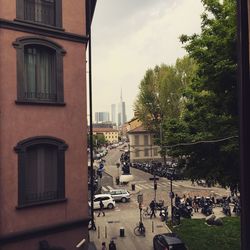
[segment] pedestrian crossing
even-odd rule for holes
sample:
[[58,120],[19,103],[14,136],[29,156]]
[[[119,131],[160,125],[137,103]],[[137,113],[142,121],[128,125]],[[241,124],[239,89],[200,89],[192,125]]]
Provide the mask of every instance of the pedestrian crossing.
[[[152,184],[148,183],[132,183],[135,184],[135,190],[141,190],[150,189],[154,189],[154,186],[152,182]],[[157,183],[157,187],[160,188],[167,188],[165,187],[169,188],[169,183],[161,182],[162,183],[158,182]],[[103,186],[102,187],[102,191],[107,192],[113,189],[115,189],[119,187]],[[129,189],[126,187],[130,187],[130,185],[128,186],[124,186],[125,190],[126,188]],[[173,186],[180,186],[177,184],[173,184]]]

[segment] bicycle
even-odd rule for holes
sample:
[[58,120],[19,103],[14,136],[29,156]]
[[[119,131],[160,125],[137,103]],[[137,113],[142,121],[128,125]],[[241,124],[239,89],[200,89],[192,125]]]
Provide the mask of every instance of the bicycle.
[[151,213],[151,209],[148,207],[147,207],[142,210],[144,218],[145,217],[150,217]]
[[134,228],[134,234],[137,236],[145,236],[146,229],[145,228],[145,227],[141,221],[140,221],[138,225]]

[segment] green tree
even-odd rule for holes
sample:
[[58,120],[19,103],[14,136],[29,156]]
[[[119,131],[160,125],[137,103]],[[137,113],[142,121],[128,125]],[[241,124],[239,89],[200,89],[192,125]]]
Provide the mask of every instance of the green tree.
[[[204,178],[213,182],[218,182],[225,186],[235,185],[239,183],[239,159],[238,130],[237,75],[237,54],[236,43],[237,39],[236,24],[236,1],[232,0],[225,0],[222,2],[218,0],[202,0],[205,10],[202,15],[201,34],[195,34],[191,36],[182,35],[180,39],[184,44],[189,56],[197,62],[198,66],[197,74],[192,83],[185,90],[183,94],[185,97],[185,107],[182,114],[179,119],[173,119],[166,124],[165,144],[176,145],[180,143],[189,143],[189,146],[174,146],[169,149],[170,154],[180,159],[180,164],[185,164],[186,172],[189,177],[196,179]],[[199,141],[206,141],[206,143],[193,143]],[[207,142],[214,141],[213,143]]]
[[162,124],[169,119],[179,117],[183,106],[182,103],[182,92],[184,88],[188,85],[195,74],[197,67],[195,61],[187,56],[181,59],[177,59],[175,66],[168,66],[164,64],[157,66],[153,69],[148,69],[143,79],[140,84],[139,89],[139,93],[135,102],[134,107],[136,113],[138,117],[143,123],[145,127],[155,134],[159,142],[160,132],[160,124]]

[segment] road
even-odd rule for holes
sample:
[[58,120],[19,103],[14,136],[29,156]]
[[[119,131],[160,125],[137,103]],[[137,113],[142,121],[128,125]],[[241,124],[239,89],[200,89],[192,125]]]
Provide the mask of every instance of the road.
[[[143,194],[143,207],[148,206],[151,200],[154,199],[154,195],[153,182],[148,179],[153,176],[138,169],[131,168],[131,172],[134,177],[135,191],[132,191],[131,184],[130,182],[127,186],[119,186],[115,184],[115,179],[118,175],[118,170],[116,164],[119,160],[122,152],[120,147],[109,151],[108,155],[105,158],[105,172],[101,181],[104,191],[114,188],[125,188],[131,192],[131,201],[126,203],[116,203],[115,209],[105,211],[106,215],[103,217],[96,217],[96,211],[95,213],[96,231],[90,231],[90,241],[94,242],[98,250],[101,249],[101,244],[104,240],[108,244],[111,239],[114,239],[118,250],[135,250],[139,249],[148,250],[153,250],[153,238],[155,234],[170,232],[163,221],[162,223],[158,216],[151,220],[149,217],[143,218],[143,222],[146,228],[146,237],[139,237],[134,234],[134,228],[138,223],[140,219],[140,215],[138,206],[137,197],[138,193]],[[187,194],[200,196],[217,195],[223,196],[228,194],[227,190],[217,187],[209,188],[191,185],[191,181],[173,181],[173,192],[181,196]],[[164,200],[165,205],[170,205],[169,190],[170,192],[170,181],[161,177],[158,182],[158,186],[156,194],[156,201]],[[204,218],[205,216],[200,213],[195,213],[192,218]],[[120,230],[125,228],[125,237],[121,237]]]
[[[173,192],[181,197],[184,195],[197,196],[216,196],[224,196],[229,194],[228,190],[218,187],[210,187],[212,188],[197,186],[199,185],[192,186],[191,181],[172,181]],[[134,180],[126,186],[118,186],[131,190],[131,184],[135,184],[135,190],[134,195],[139,192],[143,194],[144,200],[144,205],[147,206],[151,200],[155,198],[155,193],[153,183],[153,181],[149,179],[152,175],[143,171],[134,168],[130,168],[131,174],[134,176]],[[105,171],[109,174],[102,182],[103,187],[103,191],[108,191],[112,187],[117,188],[117,185],[115,185],[115,179],[120,173],[121,175],[121,170],[118,170],[116,164],[119,161],[122,150],[119,146],[118,148],[110,150],[108,154],[105,158],[106,162],[105,165]],[[159,181],[157,183],[156,200],[164,200],[166,205],[170,206],[170,200],[169,196],[170,188],[170,181],[163,177],[159,177]],[[135,198],[133,203],[137,205],[137,201]]]

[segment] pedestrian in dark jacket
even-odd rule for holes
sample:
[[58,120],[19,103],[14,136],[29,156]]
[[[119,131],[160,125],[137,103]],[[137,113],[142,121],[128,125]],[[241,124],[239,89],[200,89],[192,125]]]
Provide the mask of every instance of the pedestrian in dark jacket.
[[116,250],[116,245],[112,239],[109,244],[109,250]]
[[104,242],[102,242],[102,246],[101,250],[107,250],[106,245],[106,243]]
[[155,212],[155,202],[156,201],[152,200],[149,206],[150,206],[151,212],[150,218],[152,218],[152,216],[156,217]]
[[105,214],[103,210],[104,209],[104,205],[102,201],[101,199],[99,203],[100,208],[99,212],[97,216],[98,218],[102,212],[104,217],[105,215]]

